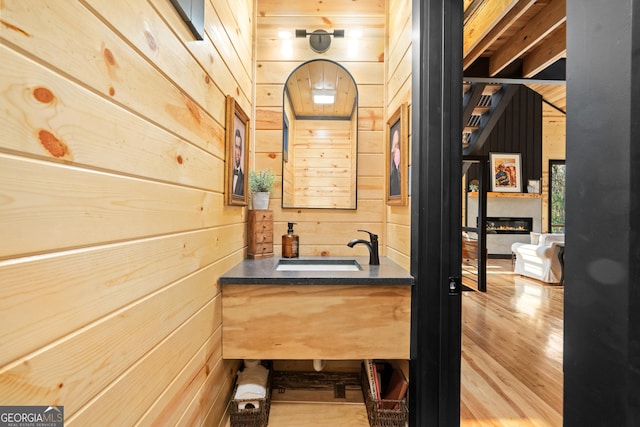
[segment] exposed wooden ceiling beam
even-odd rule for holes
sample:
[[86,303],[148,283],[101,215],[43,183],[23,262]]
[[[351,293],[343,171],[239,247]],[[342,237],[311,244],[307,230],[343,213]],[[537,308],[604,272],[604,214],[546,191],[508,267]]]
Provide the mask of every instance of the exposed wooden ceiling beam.
[[466,55],[474,46],[478,44],[491,29],[517,2],[517,0],[493,0],[489,1],[483,1],[476,9],[464,26],[463,49],[463,54]]
[[518,19],[532,6],[536,3],[536,0],[519,0],[515,6],[511,8],[495,26],[485,35],[483,39],[476,44],[469,52],[464,54],[463,65],[463,69],[467,69],[488,47],[492,44]]
[[477,0],[464,0],[463,10],[466,12],[471,4]]
[[528,24],[507,41],[491,58],[489,70],[489,74],[492,76],[496,75],[508,65],[557,28],[566,21],[566,0],[552,0],[546,7],[530,20]]
[[534,76],[561,58],[566,58],[566,23],[563,23],[557,30],[553,32],[551,36],[526,55],[523,61],[523,77],[528,78]]

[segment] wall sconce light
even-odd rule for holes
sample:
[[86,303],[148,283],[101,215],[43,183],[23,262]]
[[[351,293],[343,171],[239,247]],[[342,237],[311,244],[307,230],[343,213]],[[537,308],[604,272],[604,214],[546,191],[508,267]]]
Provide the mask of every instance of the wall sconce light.
[[314,31],[310,33],[303,29],[296,29],[296,38],[305,38],[309,35],[309,43],[312,50],[317,53],[322,53],[326,52],[329,48],[331,43],[331,36],[338,38],[343,38],[346,31],[337,29],[330,33],[325,30],[319,29]]

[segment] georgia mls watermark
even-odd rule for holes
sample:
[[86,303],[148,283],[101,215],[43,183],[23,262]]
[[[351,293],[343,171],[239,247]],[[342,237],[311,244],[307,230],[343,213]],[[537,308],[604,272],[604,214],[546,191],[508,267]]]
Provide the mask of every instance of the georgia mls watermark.
[[64,427],[64,406],[0,406],[0,427]]

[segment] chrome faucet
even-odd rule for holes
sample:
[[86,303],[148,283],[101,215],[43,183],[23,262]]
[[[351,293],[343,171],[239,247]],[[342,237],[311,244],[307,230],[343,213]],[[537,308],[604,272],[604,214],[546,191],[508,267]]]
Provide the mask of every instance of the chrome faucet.
[[357,244],[362,244],[366,245],[369,250],[370,254],[370,258],[369,265],[379,265],[380,263],[379,259],[378,244],[378,235],[377,235],[366,230],[359,230],[357,231],[369,233],[370,238],[370,242],[362,239],[353,239],[346,245],[352,248]]

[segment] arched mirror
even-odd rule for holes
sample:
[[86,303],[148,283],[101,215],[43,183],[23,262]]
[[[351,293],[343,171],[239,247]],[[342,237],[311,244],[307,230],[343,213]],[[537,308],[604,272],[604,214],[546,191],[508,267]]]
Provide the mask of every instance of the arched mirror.
[[351,75],[343,66],[330,60],[318,59],[303,63],[292,72],[285,83],[283,97],[283,133],[282,208],[293,208],[357,209],[357,106],[358,100],[356,83]]

